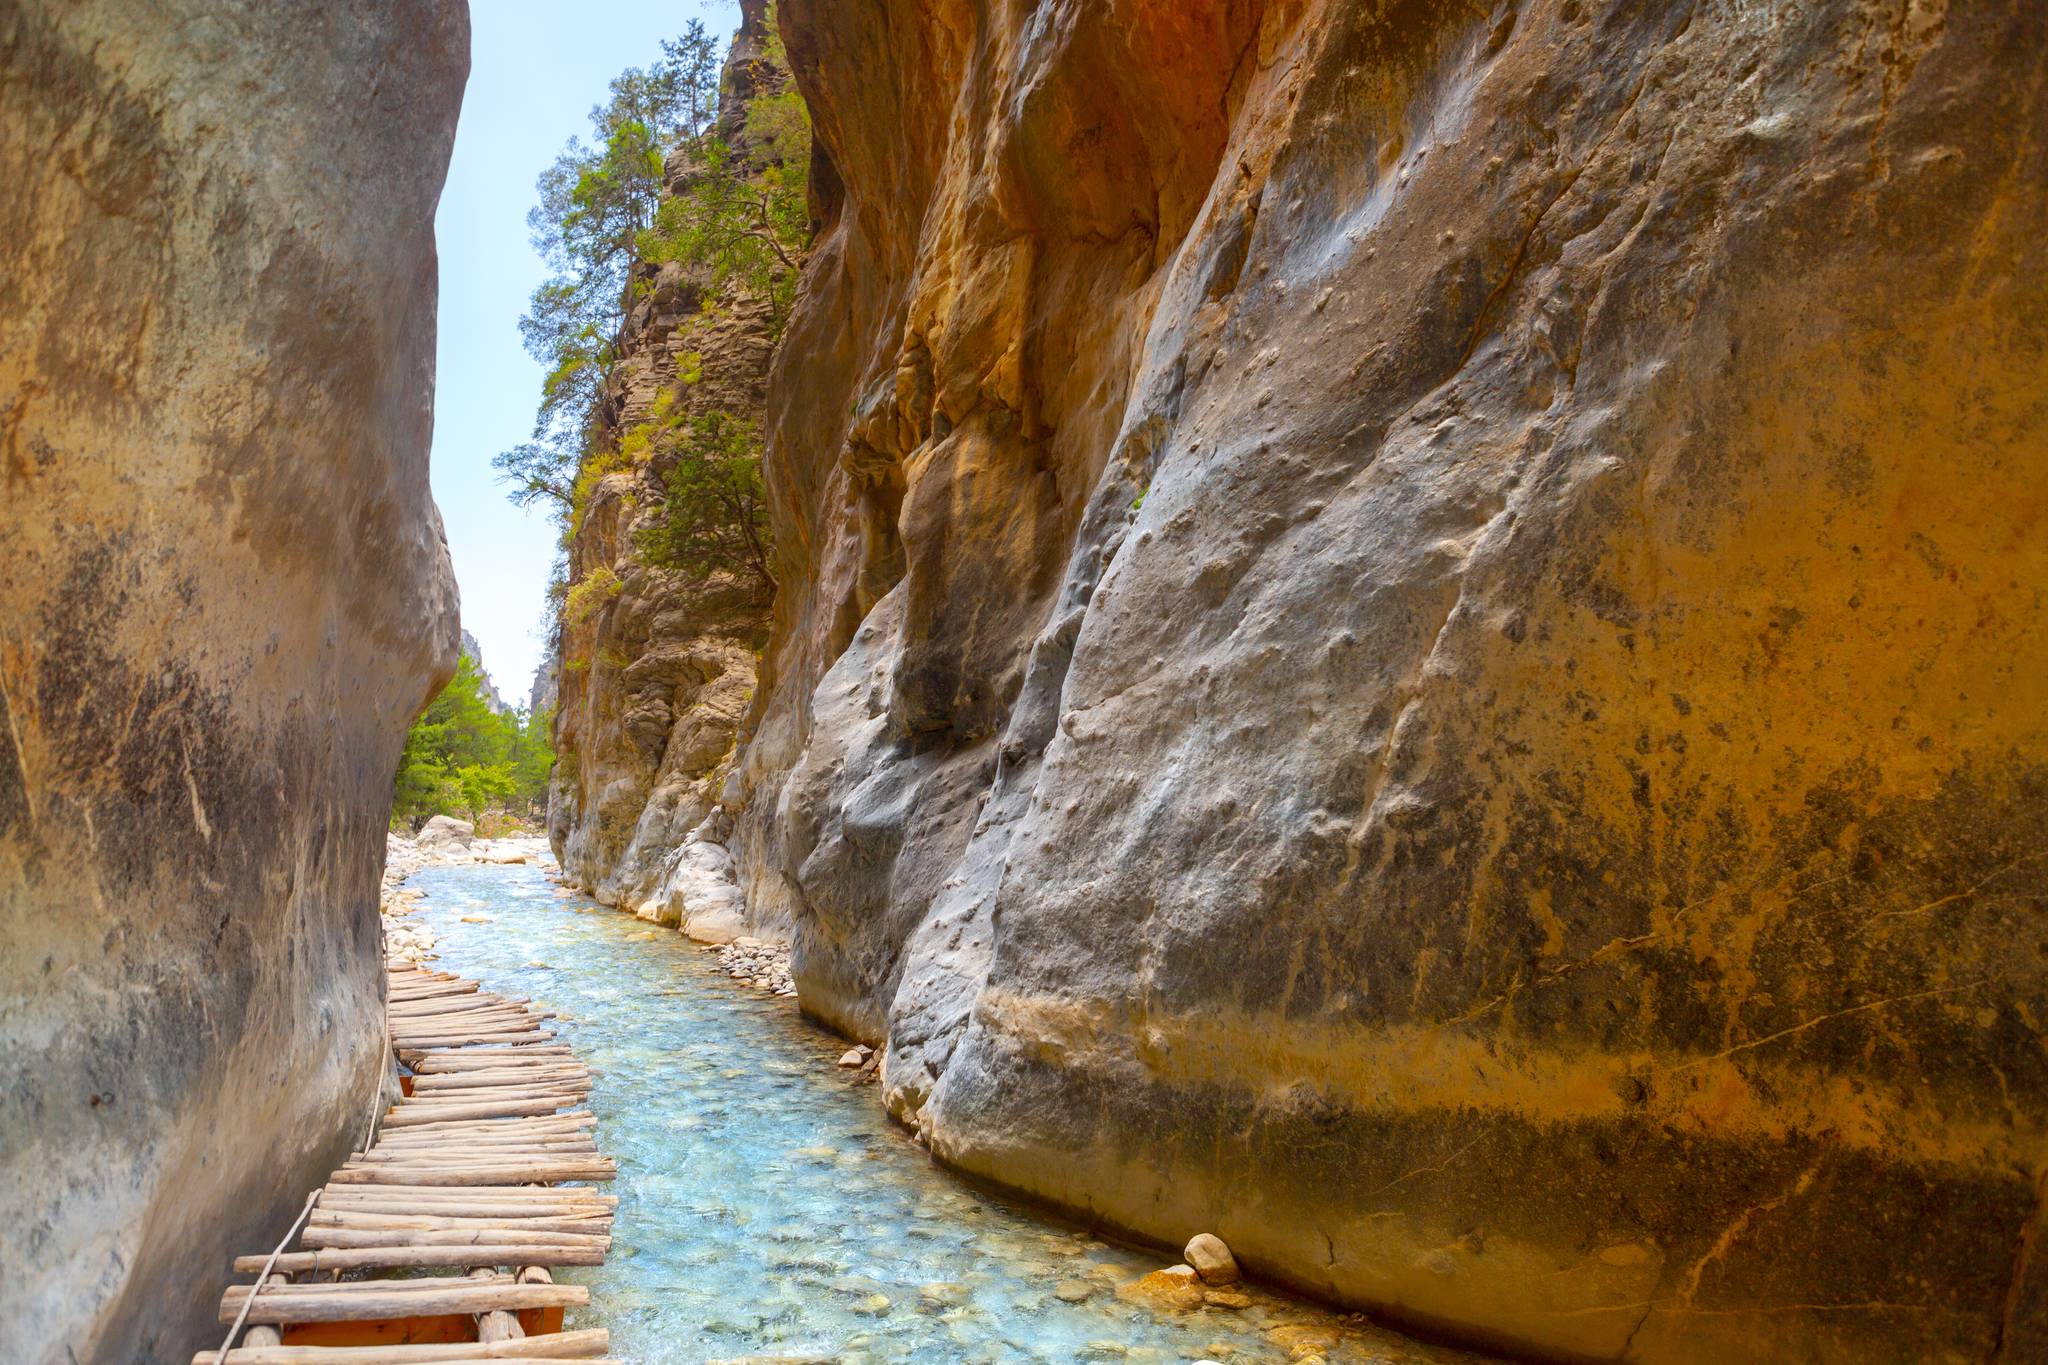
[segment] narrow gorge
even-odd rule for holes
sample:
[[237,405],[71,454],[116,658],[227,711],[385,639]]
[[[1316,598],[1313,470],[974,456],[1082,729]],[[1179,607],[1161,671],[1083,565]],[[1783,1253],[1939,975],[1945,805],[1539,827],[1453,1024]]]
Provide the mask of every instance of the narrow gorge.
[[[778,29],[813,124],[813,248],[763,392],[777,596],[756,682],[733,624],[621,563],[610,495],[597,499],[573,555],[619,574],[614,604],[563,635],[566,690],[552,831],[565,865],[606,901],[686,923],[696,866],[734,862],[751,932],[790,941],[803,1009],[884,1052],[885,1103],[948,1164],[1108,1226],[1171,1244],[1213,1228],[1254,1271],[1412,1328],[1542,1357],[1633,1360],[2026,1359],[2048,1349],[2036,1236],[2044,1158],[2043,846],[2048,827],[2043,230],[2042,12],[1993,4],[1355,6],[1313,3],[1014,5],[782,2]],[[754,384],[761,351],[750,343],[705,370],[705,383]],[[616,386],[651,392],[633,340]],[[657,301],[632,335],[674,327]]]
[[[2021,0],[743,0],[560,9],[427,0],[14,0],[0,13],[0,1356],[45,1364],[505,1361],[1439,1365],[1479,1358],[1674,1364],[2048,1361],[2048,6]],[[290,1295],[319,1304],[403,1291],[526,1294],[555,1318],[483,1311],[246,1324],[221,1305]],[[270,1274],[337,1168],[419,1185],[328,1244],[368,1255]],[[532,440],[490,446],[531,393],[500,342],[516,331],[541,381]],[[524,194],[541,165],[528,248],[484,191]],[[419,1094],[416,1046],[475,1046]],[[369,1151],[402,1092],[423,1132]],[[450,1131],[493,1161],[435,1166]]]

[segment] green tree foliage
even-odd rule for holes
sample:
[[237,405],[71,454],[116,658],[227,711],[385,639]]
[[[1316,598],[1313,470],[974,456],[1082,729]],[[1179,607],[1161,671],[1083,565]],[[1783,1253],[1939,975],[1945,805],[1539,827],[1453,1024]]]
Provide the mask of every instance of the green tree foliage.
[[[771,590],[769,541],[757,434],[752,424],[725,412],[687,412],[685,393],[701,376],[687,356],[651,421],[626,432],[604,433],[597,419],[614,345],[628,305],[634,263],[679,263],[713,301],[731,284],[766,303],[775,333],[787,321],[810,228],[807,186],[812,136],[807,108],[782,75],[789,68],[770,9],[764,67],[750,73],[745,119],[719,121],[719,60],[710,38],[696,21],[653,67],[626,71],[612,86],[609,102],[592,111],[592,143],[574,142],[541,178],[529,225],[551,272],[521,323],[525,344],[547,368],[533,438],[495,461],[520,503],[551,502],[572,537],[596,483],[611,469],[652,465],[667,493],[659,524],[642,533],[640,548],[653,564],[701,576],[722,572],[749,576]],[[557,622],[586,620],[616,585],[594,580],[559,589]],[[683,152],[676,194],[662,200],[665,153]]]
[[[688,191],[661,205],[652,225],[636,234],[640,257],[651,262],[676,261],[708,271],[713,292],[735,279],[770,305],[771,326],[777,335],[787,319],[810,229],[807,189],[812,134],[807,107],[794,87],[760,91],[748,104],[740,150],[711,132],[699,137]],[[767,60],[780,70],[787,70],[787,58],[771,20]]]
[[492,807],[530,812],[544,805],[553,756],[550,744],[551,713],[501,715],[489,706],[484,680],[473,659],[464,654],[454,676],[416,720],[407,735],[394,787],[393,827],[414,828],[435,814],[459,815],[474,819]]
[[753,424],[715,410],[684,417],[674,415],[665,403],[657,412],[657,434],[666,494],[665,515],[639,533],[640,553],[652,564],[702,577],[721,571],[751,574],[764,592],[774,589],[769,560],[769,534],[757,435]]
[[663,150],[705,135],[717,114],[719,65],[716,43],[699,21],[692,20],[682,38],[664,44],[662,58],[647,68],[631,68],[611,83],[608,101],[591,110],[592,143],[574,139],[537,181],[538,202],[527,218],[534,245],[550,270],[519,323],[525,347],[546,369],[533,438],[493,460],[520,505],[550,501],[566,520],[573,502],[576,471],[589,441],[611,351],[627,303],[627,282],[638,235],[654,223],[662,185]]

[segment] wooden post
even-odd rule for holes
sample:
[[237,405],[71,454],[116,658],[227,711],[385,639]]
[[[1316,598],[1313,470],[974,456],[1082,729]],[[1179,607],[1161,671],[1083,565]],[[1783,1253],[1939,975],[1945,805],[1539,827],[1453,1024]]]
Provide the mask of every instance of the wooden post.
[[[499,1343],[523,1338],[525,1334],[515,1313],[504,1310],[493,1310],[476,1316],[478,1342],[490,1344]],[[472,1276],[493,1276],[496,1272],[489,1268],[471,1271]]]
[[[240,1344],[247,1347],[273,1347],[282,1345],[281,1329],[273,1325],[261,1324],[245,1328]],[[273,1273],[259,1282],[263,1284],[281,1285],[289,1282],[288,1275]]]

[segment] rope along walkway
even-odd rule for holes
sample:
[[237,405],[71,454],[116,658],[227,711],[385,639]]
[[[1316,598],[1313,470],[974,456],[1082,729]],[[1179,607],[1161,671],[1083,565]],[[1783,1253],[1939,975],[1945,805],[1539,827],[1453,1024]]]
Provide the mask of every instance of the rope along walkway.
[[296,1249],[236,1258],[234,1272],[261,1280],[228,1288],[219,1308],[222,1323],[249,1325],[239,1345],[198,1353],[192,1365],[406,1365],[419,1362],[599,1360],[610,1345],[605,1330],[560,1331],[563,1310],[588,1304],[587,1288],[553,1283],[550,1267],[601,1264],[609,1248],[615,1198],[562,1182],[610,1180],[616,1166],[596,1150],[593,1113],[579,1107],[590,1092],[590,1072],[542,1025],[553,1015],[459,977],[394,961],[387,965],[389,1042],[406,1069],[405,1096],[384,1118],[376,1141],[351,1156],[309,1203]]

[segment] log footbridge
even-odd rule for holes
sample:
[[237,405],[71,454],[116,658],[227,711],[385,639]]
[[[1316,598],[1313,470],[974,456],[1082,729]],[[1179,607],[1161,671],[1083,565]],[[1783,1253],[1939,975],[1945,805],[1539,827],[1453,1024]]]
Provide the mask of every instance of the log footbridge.
[[591,1137],[596,1116],[581,1107],[591,1088],[590,1073],[543,1023],[554,1015],[479,988],[478,982],[396,961],[388,963],[388,1038],[400,1064],[403,1097],[382,1119],[376,1141],[350,1157],[308,1201],[296,1249],[236,1258],[234,1272],[256,1281],[229,1287],[219,1306],[232,1345],[196,1354],[192,1365],[409,1365],[426,1362],[595,1360],[609,1349],[606,1331],[561,1331],[564,1309],[588,1304],[587,1288],[553,1283],[551,1267],[601,1264],[608,1250],[616,1198],[561,1183],[610,1180],[616,1169]]

